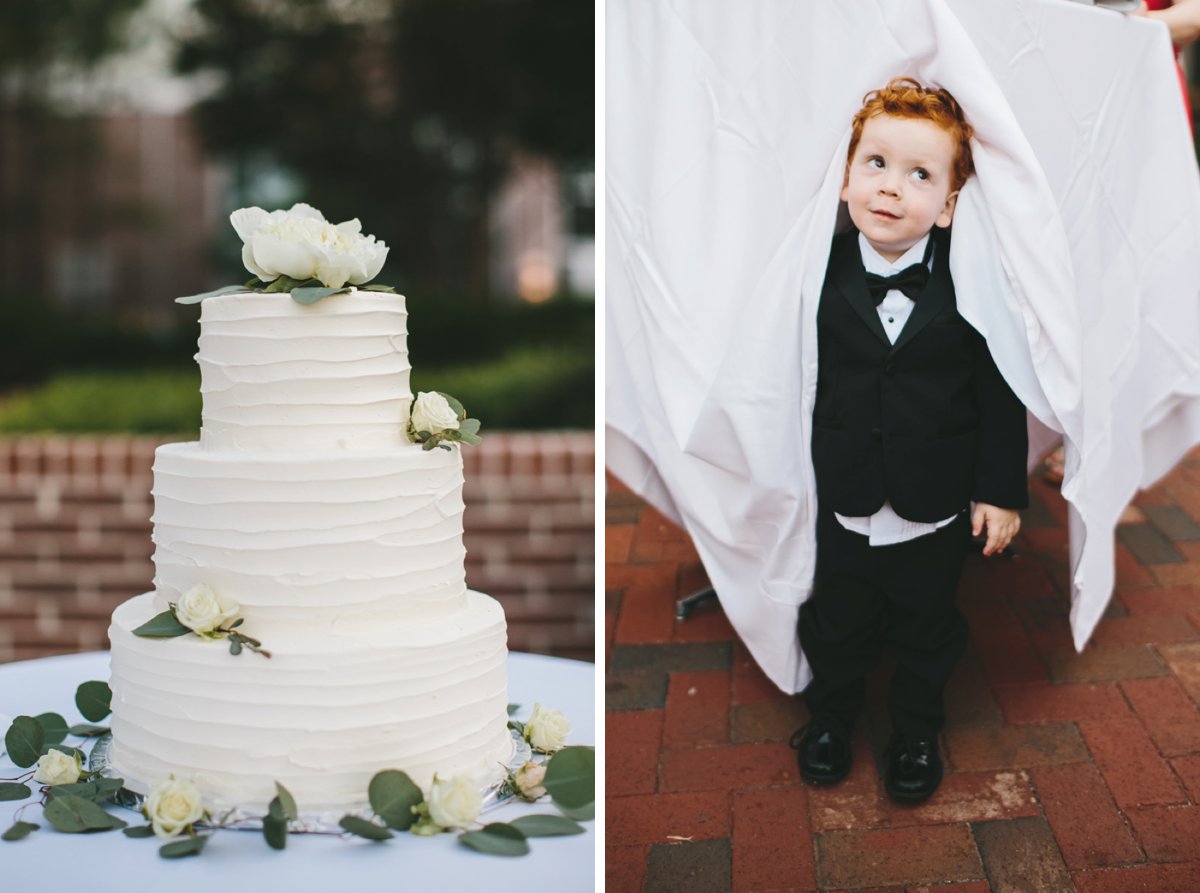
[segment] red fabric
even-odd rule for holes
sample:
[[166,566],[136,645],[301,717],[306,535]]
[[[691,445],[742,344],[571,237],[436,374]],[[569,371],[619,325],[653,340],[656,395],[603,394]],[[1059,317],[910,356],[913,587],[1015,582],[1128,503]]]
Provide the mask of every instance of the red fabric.
[[[1185,109],[1189,127],[1193,126],[1193,120],[1187,81],[1182,69],[1178,63],[1179,49],[1177,46],[1174,50],[1176,61],[1176,67],[1181,87]],[[1153,11],[1160,11],[1173,6],[1173,0],[1146,0],[1147,9]]]

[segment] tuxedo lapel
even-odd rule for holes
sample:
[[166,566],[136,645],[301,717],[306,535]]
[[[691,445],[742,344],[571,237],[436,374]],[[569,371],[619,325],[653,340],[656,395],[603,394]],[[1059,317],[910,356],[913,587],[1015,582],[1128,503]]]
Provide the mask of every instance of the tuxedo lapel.
[[886,345],[890,347],[891,343],[879,317],[877,307],[866,286],[865,273],[857,241],[856,231],[851,230],[852,235],[835,240],[835,252],[832,258],[833,278],[835,286],[856,313],[873,333]]
[[929,281],[912,310],[892,349],[893,354],[899,351],[909,342],[945,307],[953,303],[954,295],[948,267],[949,239],[938,236],[936,232],[930,237],[935,239],[933,267]]

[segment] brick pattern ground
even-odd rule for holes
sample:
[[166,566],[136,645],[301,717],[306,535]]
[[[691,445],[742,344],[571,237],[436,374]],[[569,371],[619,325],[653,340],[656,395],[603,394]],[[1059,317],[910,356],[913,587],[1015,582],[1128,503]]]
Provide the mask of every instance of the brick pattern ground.
[[[0,437],[0,662],[107,647],[106,631],[112,610],[122,601],[149,589],[153,575],[150,515],[152,511],[150,468],[159,439],[144,437]],[[592,660],[594,655],[594,581],[595,577],[594,438],[589,432],[571,433],[492,433],[479,446],[464,449],[466,512],[464,518],[468,585],[499,598],[508,618],[510,648]]]
[[1056,488],[1035,477],[1013,559],[969,558],[958,600],[972,627],[972,642],[946,693],[951,715],[942,740],[948,773],[936,797],[916,807],[897,807],[883,792],[876,763],[889,734],[882,701],[889,669],[885,664],[870,680],[871,706],[854,734],[855,762],[850,778],[837,787],[816,790],[801,783],[787,737],[808,718],[805,708],[765,679],[715,603],[682,622],[675,619],[675,600],[708,584],[690,538],[610,476],[606,501],[607,821],[606,889],[611,893],[670,890],[805,891],[853,890],[898,893],[1200,891],[1200,453],[1197,449],[1154,489],[1138,496],[1117,530],[1117,591],[1085,652],[1073,652],[1068,621],[1066,506]]

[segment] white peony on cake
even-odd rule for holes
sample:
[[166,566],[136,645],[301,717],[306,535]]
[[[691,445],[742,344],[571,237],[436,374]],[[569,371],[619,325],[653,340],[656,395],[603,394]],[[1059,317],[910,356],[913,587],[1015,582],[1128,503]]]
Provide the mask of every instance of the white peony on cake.
[[[465,587],[461,447],[424,449],[407,436],[410,394],[404,297],[389,293],[353,290],[303,305],[286,292],[222,294],[202,301],[199,352],[204,408],[200,441],[160,446],[153,466],[154,590],[121,604],[111,619],[112,768],[134,792],[144,793],[169,776],[194,780],[209,808],[264,809],[279,782],[291,792],[304,814],[366,807],[368,782],[380,769],[401,769],[426,791],[434,775],[499,779],[514,747],[507,727],[506,624],[498,602]],[[145,637],[133,631],[198,587],[240,605],[241,631],[260,640],[269,658],[248,648],[235,656],[227,639]]]

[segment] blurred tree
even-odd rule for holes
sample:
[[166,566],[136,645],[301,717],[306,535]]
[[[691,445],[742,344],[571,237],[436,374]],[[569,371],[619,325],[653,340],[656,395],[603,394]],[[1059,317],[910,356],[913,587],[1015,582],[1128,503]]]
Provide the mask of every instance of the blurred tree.
[[243,199],[248,195],[247,172],[277,165],[299,178],[302,196],[335,221],[355,216],[392,247],[383,280],[408,288],[487,294],[488,202],[515,152],[537,153],[568,165],[590,166],[594,149],[594,5],[581,0],[220,0],[196,0],[197,24],[181,35],[176,67],[180,73],[215,72],[220,86],[196,109],[207,146],[232,159]]
[[45,268],[40,183],[55,174],[56,166],[75,154],[89,151],[88,130],[75,122],[66,127],[54,108],[51,91],[61,78],[85,74],[92,66],[124,48],[127,23],[146,0],[4,0],[0,5],[0,294],[37,289],[44,281]]

